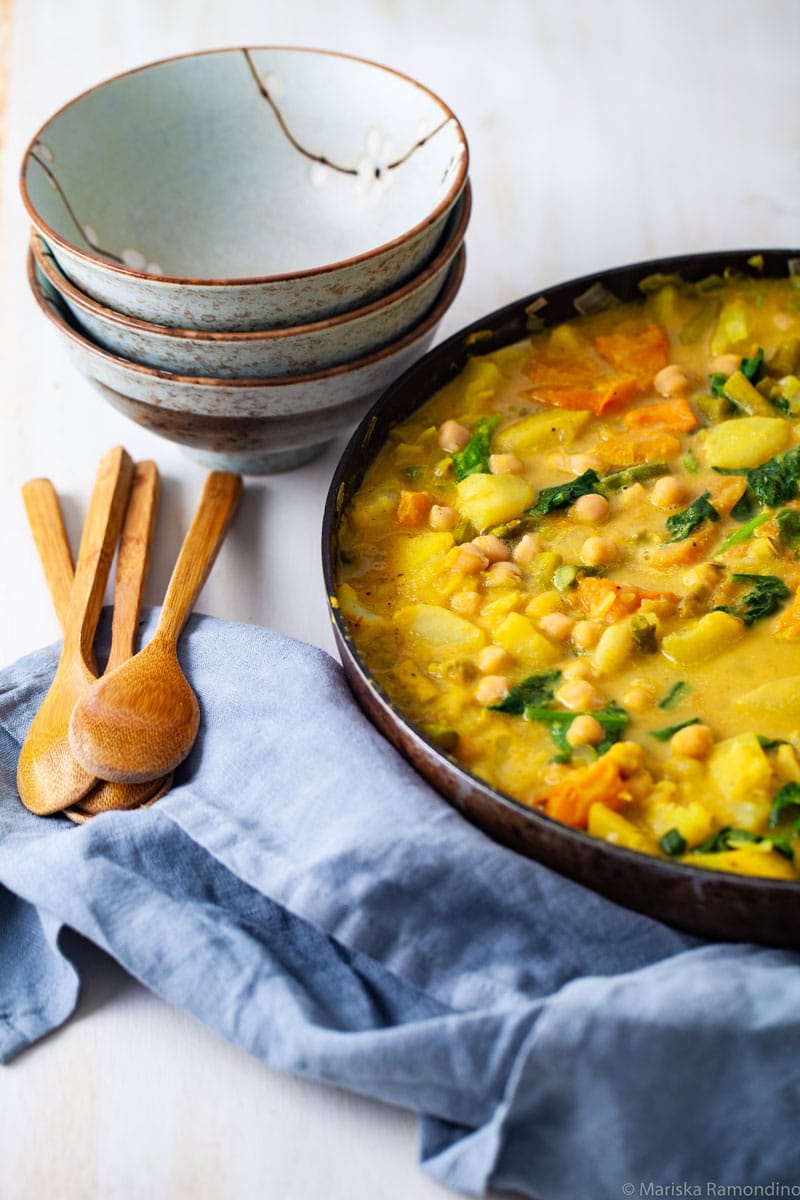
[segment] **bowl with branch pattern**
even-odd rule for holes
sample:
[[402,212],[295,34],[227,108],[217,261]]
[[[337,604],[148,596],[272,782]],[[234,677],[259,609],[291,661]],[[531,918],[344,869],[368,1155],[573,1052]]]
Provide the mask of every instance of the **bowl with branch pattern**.
[[342,54],[294,47],[256,47],[208,51],[149,64],[99,84],[62,107],[36,132],[22,160],[21,193],[30,219],[67,277],[84,293],[117,312],[160,325],[200,330],[260,330],[313,322],[362,306],[404,284],[430,261],[467,179],[468,151],[465,133],[451,109],[429,89],[390,68]]

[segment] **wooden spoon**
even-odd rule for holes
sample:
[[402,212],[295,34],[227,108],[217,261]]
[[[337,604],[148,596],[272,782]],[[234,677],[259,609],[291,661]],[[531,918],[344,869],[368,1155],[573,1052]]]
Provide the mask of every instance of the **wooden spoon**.
[[[111,646],[106,670],[113,669],[132,655],[149,563],[158,498],[159,480],[156,463],[147,461],[136,464],[121,535],[116,568]],[[24,484],[22,492],[31,529],[59,622],[64,627],[74,573],[70,549],[57,494],[50,479],[36,479]],[[127,784],[98,781],[80,803],[64,810],[64,815],[81,824],[98,812],[137,807],[152,803],[168,791],[172,774],[165,778],[143,784]]]
[[38,478],[29,481],[22,486],[22,495],[29,523],[62,633],[66,632],[66,618],[73,581],[74,569],[71,551],[57,494],[51,480],[44,478]]
[[70,717],[76,703],[94,682],[95,677],[89,665],[92,661],[92,645],[101,610],[106,582],[121,526],[133,474],[133,462],[123,447],[115,447],[101,459],[87,512],[66,616],[62,652],[53,682],[33,721],[21,749],[17,772],[17,785],[22,801],[32,812],[43,815],[58,811],[77,801],[94,786],[96,772],[88,771],[76,762],[70,750],[68,732]]
[[157,778],[175,768],[190,752],[199,726],[199,704],[177,660],[177,642],[215,558],[231,520],[241,492],[241,476],[214,471],[208,477],[199,506],[175,565],[155,634],[143,650],[96,682],[76,704],[70,722],[70,744],[74,755],[85,770],[101,778],[121,782],[140,782]]

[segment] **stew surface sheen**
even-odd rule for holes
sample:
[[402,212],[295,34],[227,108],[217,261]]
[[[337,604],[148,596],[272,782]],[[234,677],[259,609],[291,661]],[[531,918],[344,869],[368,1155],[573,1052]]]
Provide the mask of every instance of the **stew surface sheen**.
[[498,791],[608,842],[698,866],[796,880],[800,857],[800,279],[713,278],[692,284],[661,275],[642,281],[642,301],[619,305],[601,291],[584,298],[596,310],[490,354],[472,356],[464,370],[391,433],[342,519],[337,601],[363,662],[399,709],[447,752]]

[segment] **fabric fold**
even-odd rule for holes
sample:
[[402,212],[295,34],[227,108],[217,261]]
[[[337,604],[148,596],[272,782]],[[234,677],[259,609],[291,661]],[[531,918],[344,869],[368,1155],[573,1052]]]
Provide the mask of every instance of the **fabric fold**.
[[[103,815],[78,828],[62,817],[36,818],[21,806],[14,783],[19,745],[56,667],[58,647],[37,652],[0,673],[0,1059],[6,1060],[69,1017],[77,999],[78,977],[60,942],[65,926],[96,943],[146,986],[270,1065],[412,1109],[420,1115],[420,1159],[435,1178],[468,1195],[503,1186],[545,1200],[602,1200],[619,1196],[624,1182],[693,1179],[747,1185],[800,1178],[797,1142],[800,955],[748,946],[714,946],[624,909],[492,841],[466,822],[401,759],[356,707],[338,664],[318,650],[262,629],[195,616],[181,642],[181,662],[201,701],[201,733],[171,792],[150,809]],[[150,612],[141,633],[146,641],[158,616]]]

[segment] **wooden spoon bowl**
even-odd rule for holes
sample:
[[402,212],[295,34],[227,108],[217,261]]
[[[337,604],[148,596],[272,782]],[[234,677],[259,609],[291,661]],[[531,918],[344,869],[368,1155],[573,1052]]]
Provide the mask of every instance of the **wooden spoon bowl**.
[[102,779],[124,783],[142,783],[172,771],[190,752],[198,731],[200,714],[197,699],[177,660],[177,642],[229,527],[241,492],[242,477],[224,472],[210,473],[195,517],[184,541],[169,584],[157,629],[150,643],[135,656],[102,677],[82,697],[71,714],[69,739],[73,754],[85,770]]

